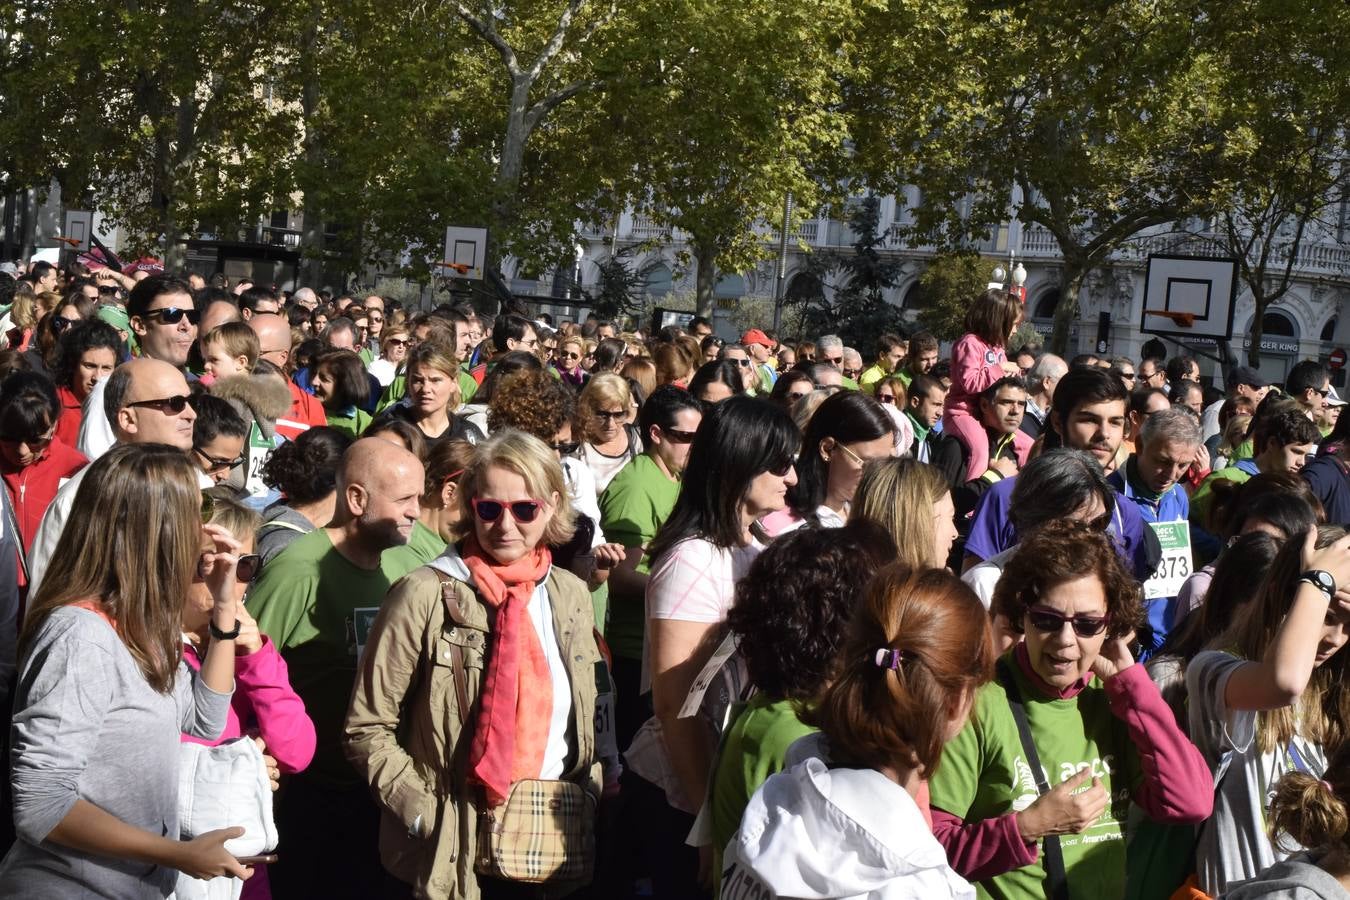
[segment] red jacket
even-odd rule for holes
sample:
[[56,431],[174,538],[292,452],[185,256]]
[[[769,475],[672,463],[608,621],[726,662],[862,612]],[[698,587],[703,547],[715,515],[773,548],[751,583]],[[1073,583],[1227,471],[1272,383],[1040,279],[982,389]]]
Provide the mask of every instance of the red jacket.
[[323,426],[327,424],[327,414],[319,400],[288,379],[287,383],[293,402],[287,417],[276,421],[276,430],[289,440],[293,440],[301,433],[311,427]]
[[14,469],[0,461],[0,474],[8,491],[17,518],[25,552],[30,546],[44,514],[64,480],[70,478],[87,464],[89,460],[81,453],[58,438],[54,439],[37,461],[20,469]]
[[69,387],[61,386],[56,389],[62,408],[55,436],[70,448],[77,447],[79,432],[83,419],[82,404]]

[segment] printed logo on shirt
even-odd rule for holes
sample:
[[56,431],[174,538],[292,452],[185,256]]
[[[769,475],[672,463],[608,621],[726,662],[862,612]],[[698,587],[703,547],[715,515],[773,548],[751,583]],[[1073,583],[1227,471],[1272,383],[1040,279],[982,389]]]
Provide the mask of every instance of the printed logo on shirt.
[[1035,777],[1029,764],[1020,755],[1014,757],[1014,782],[1013,789],[1016,795],[1012,801],[1012,807],[1015,812],[1022,812],[1038,799],[1039,792]]
[[771,889],[755,875],[741,867],[739,863],[732,863],[723,873],[720,897],[724,900],[770,900],[776,896]]
[[984,359],[986,365],[993,365],[997,363],[997,355],[995,351],[991,349],[985,350]]

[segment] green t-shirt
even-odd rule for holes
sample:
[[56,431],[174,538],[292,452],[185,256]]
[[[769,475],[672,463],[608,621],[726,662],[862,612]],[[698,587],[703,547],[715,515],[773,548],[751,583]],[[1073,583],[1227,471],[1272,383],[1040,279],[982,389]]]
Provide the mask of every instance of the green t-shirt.
[[[1105,689],[1096,679],[1074,699],[1045,699],[1030,683],[1010,654],[1006,656],[1024,700],[1027,717],[1048,785],[1053,786],[1089,767],[1113,800],[1102,816],[1082,834],[1060,836],[1070,896],[1106,900],[1121,900],[1126,886],[1125,824],[1132,790],[1142,779],[1142,772],[1125,723],[1111,714]],[[980,689],[970,720],[955,739],[945,745],[939,767],[930,783],[931,805],[973,823],[1026,809],[1039,796],[1034,777],[1025,757],[1003,685],[996,680]],[[1035,863],[980,882],[977,887],[979,897],[1018,900],[1043,900],[1047,895],[1040,857]]]
[[358,776],[344,757],[341,747],[343,725],[357,669],[357,644],[368,631],[374,613],[357,611],[378,609],[392,584],[416,567],[384,555],[379,570],[360,569],[335,550],[326,529],[319,528],[297,539],[267,564],[247,597],[247,607],[262,631],[270,637],[287,663],[290,681],[314,723],[317,742],[315,755],[307,773],[336,785],[351,786],[359,783]]
[[856,391],[860,389],[858,383],[852,379],[847,377],[842,377],[842,388]]
[[860,374],[858,381],[862,389],[868,393],[875,394],[877,383],[891,373],[887,372],[885,368],[878,363],[874,363]]
[[[672,511],[680,490],[680,483],[669,479],[649,454],[642,453],[633,458],[619,470],[599,499],[602,529],[607,539],[631,549],[649,543]],[[628,659],[642,659],[645,610],[642,598],[613,597],[610,606],[610,619],[606,636],[612,650],[617,656]],[[645,556],[636,569],[641,573],[649,572],[649,560]]]
[[751,698],[725,734],[713,777],[710,808],[714,858],[714,879],[720,878],[722,852],[738,829],[751,796],[770,776],[784,770],[787,750],[796,740],[816,730],[798,720],[793,702],[788,700],[772,701],[766,695],[758,694]]
[[344,415],[327,412],[327,425],[347,436],[353,440],[358,439],[373,419],[370,414],[358,408],[354,410],[352,415]]
[[402,566],[408,571],[428,563],[442,553],[447,546],[437,533],[418,521],[414,525],[408,544],[386,550],[382,556],[382,563],[385,567]]

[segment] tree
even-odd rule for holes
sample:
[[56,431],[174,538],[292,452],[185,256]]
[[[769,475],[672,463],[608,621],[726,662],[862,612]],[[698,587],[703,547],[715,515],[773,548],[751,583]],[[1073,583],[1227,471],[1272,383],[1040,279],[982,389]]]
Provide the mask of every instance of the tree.
[[633,250],[624,249],[598,262],[596,290],[584,293],[593,312],[602,319],[618,319],[625,316],[634,315],[639,316],[647,310],[647,298],[646,289],[653,270],[661,263],[653,261],[643,266],[635,266],[632,262]]
[[169,268],[182,266],[185,236],[204,222],[227,233],[240,224],[253,222],[285,196],[290,152],[298,135],[294,110],[267,97],[267,74],[281,52],[282,36],[290,31],[286,5],[232,0],[206,5],[179,0],[131,2],[123,13],[71,0],[56,0],[47,4],[6,5],[0,27],[10,37],[0,90],[11,106],[0,131],[0,142],[11,148],[12,176],[41,185],[54,173],[67,200],[98,207],[114,223],[129,229],[133,250],[151,250],[162,239]]
[[1293,4],[1242,2],[1217,12],[1210,26],[1227,74],[1221,93],[1226,121],[1229,176],[1216,189],[1219,209],[1208,229],[1227,255],[1237,258],[1240,278],[1249,287],[1255,306],[1247,357],[1249,365],[1259,366],[1264,313],[1291,290],[1309,244],[1338,234],[1337,215],[1350,187],[1350,144],[1343,124],[1348,101],[1346,52],[1350,49],[1350,21],[1343,6],[1323,3]]
[[957,340],[964,331],[965,315],[973,299],[986,290],[993,264],[973,251],[954,251],[934,256],[919,278],[919,321],[940,340]]

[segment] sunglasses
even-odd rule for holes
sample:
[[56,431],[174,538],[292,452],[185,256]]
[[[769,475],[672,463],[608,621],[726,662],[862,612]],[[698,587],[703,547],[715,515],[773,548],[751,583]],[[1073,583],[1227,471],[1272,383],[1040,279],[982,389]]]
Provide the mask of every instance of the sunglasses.
[[671,443],[680,444],[690,444],[695,438],[697,432],[670,428],[662,428],[662,434],[668,438]]
[[[261,567],[261,557],[257,554],[249,554],[238,557],[236,570],[236,582],[246,584],[253,581]],[[196,572],[196,580],[204,581],[207,574],[205,557],[199,557]]]
[[207,466],[206,471],[210,472],[214,472],[226,469],[233,469],[244,463],[244,458],[242,455],[231,459],[214,457],[206,453],[198,448],[194,447],[193,451]]
[[60,334],[70,327],[82,321],[79,318],[73,319],[60,316],[54,316],[51,323],[52,332]]
[[405,347],[409,345],[410,341],[406,339],[396,338],[390,338],[387,342],[388,344],[396,346],[401,346]]
[[185,316],[189,323],[195,326],[199,321],[199,313],[194,309],[171,306],[165,308],[150,310],[144,313],[143,318],[169,325],[177,325]]
[[824,361],[828,362],[837,367],[842,365],[843,358],[842,356],[834,357],[830,357],[822,357]]
[[1100,617],[1084,615],[1066,616],[1054,610],[1041,607],[1030,607],[1026,613],[1027,621],[1038,631],[1049,634],[1060,632],[1065,623],[1071,623],[1074,631],[1079,637],[1093,637],[1102,633],[1109,624],[1109,617]]
[[561,354],[562,358],[566,359],[575,360],[579,360],[582,356],[578,353],[569,351]]
[[54,428],[44,435],[27,439],[11,438],[0,438],[0,442],[8,445],[15,446],[21,443],[26,445],[31,450],[40,450],[50,445],[55,436],[56,429]]
[[504,511],[509,509],[512,517],[517,523],[526,524],[534,521],[544,505],[542,501],[530,500],[508,502],[484,498],[473,498],[472,507],[478,519],[485,523],[493,523],[500,519]]
[[742,367],[749,367],[751,364],[751,360],[745,358],[735,359],[729,360],[736,363]]
[[621,421],[629,414],[625,411],[605,411],[599,410],[594,413],[597,418],[613,421]]
[[788,459],[777,466],[769,468],[766,471],[777,477],[785,477],[793,468],[798,459],[794,456]]
[[163,414],[174,416],[181,414],[190,404],[190,397],[186,395],[179,395],[171,397],[130,402],[125,405],[129,407],[146,407],[155,409]]
[[787,399],[791,404],[809,395],[809,391],[805,392],[790,392],[786,394]]
[[563,456],[569,456],[577,452],[580,447],[580,441],[568,441],[566,442],[553,442],[549,444],[550,448]]

